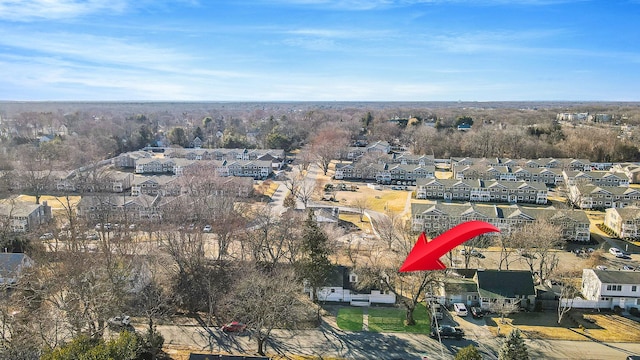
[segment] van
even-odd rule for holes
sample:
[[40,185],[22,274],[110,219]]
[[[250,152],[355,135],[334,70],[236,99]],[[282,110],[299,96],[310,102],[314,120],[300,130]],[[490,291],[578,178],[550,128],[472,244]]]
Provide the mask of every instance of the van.
[[466,308],[465,304],[461,303],[454,303],[454,310],[456,314],[457,315],[463,317],[467,316],[468,314],[467,308]]

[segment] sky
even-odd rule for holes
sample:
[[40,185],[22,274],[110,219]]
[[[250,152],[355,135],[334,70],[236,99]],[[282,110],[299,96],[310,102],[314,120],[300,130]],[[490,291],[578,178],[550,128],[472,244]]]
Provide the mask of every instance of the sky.
[[640,0],[205,0],[0,0],[0,100],[37,101],[448,101],[640,101]]

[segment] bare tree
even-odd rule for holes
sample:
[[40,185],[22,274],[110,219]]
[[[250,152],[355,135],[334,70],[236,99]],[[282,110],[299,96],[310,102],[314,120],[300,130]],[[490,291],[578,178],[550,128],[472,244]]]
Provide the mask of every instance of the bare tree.
[[247,260],[251,260],[260,263],[265,263],[274,266],[279,263],[284,262],[292,264],[299,260],[302,243],[302,230],[298,225],[302,221],[300,213],[293,211],[288,211],[279,216],[275,214],[269,206],[259,208],[251,214],[251,223],[255,224],[251,230],[247,231],[242,241],[242,246],[249,251],[249,256],[243,257]]
[[370,249],[368,253],[358,259],[358,273],[362,275],[361,286],[381,286],[383,290],[387,290],[395,294],[398,300],[405,310],[406,317],[405,321],[408,326],[415,325],[414,311],[418,303],[423,299],[425,291],[429,286],[441,282],[442,272],[436,271],[398,272],[399,268],[403,261],[409,253],[418,237],[418,233],[412,232],[408,224],[399,231],[398,241],[392,250],[384,247]]
[[519,309],[520,305],[519,301],[513,302],[508,299],[500,298],[501,299],[496,299],[490,303],[489,310],[490,312],[499,314],[501,318],[501,323],[505,324],[504,317],[510,314],[517,312]]
[[399,214],[395,212],[387,212],[386,215],[376,217],[373,225],[375,228],[379,237],[386,245],[389,250],[393,249],[400,236],[399,232],[403,231],[403,222]]
[[273,268],[256,267],[245,267],[242,272],[235,277],[237,281],[225,299],[225,319],[239,321],[246,324],[251,331],[251,337],[257,341],[257,351],[259,355],[265,356],[265,344],[272,335],[272,331],[276,328],[293,328],[300,323],[313,318],[313,308],[307,299],[302,296],[300,290],[302,286],[293,272],[279,267]]
[[346,147],[348,142],[348,138],[346,134],[334,128],[327,128],[318,131],[312,139],[310,139],[310,145],[309,152],[315,155],[315,158],[324,175],[327,175],[330,164],[332,160],[337,159]]
[[557,253],[558,248],[562,241],[562,232],[560,226],[555,225],[542,218],[524,225],[513,233],[515,240],[514,245],[520,252],[521,259],[527,264],[530,270],[539,280],[541,284],[551,275],[558,266],[559,260]]
[[560,292],[558,306],[557,308],[558,324],[560,324],[565,314],[571,310],[573,306],[573,299],[580,295],[580,290],[576,286],[575,280],[580,277],[580,273],[577,271],[572,271],[566,270],[556,274],[555,278],[559,280],[557,283],[560,288]]
[[353,201],[352,204],[357,210],[359,214],[360,218],[360,222],[363,222],[363,216],[367,209],[369,209],[371,206],[369,199],[366,197],[359,197]]

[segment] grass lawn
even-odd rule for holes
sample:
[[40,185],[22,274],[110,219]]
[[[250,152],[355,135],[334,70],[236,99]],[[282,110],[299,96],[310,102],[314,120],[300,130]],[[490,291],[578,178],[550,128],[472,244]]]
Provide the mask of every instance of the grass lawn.
[[358,214],[340,213],[339,218],[341,220],[353,223],[355,225],[363,231],[367,233],[371,233],[372,231],[371,225],[367,217],[363,217],[364,221],[360,222],[360,215]]
[[344,307],[339,309],[336,321],[339,328],[346,331],[362,331],[363,325],[363,308]]
[[428,334],[430,331],[430,321],[424,304],[418,304],[414,312],[414,318],[416,321],[416,325],[412,326],[406,326],[404,322],[405,320],[405,310],[402,308],[369,308],[369,331],[376,332],[402,332]]

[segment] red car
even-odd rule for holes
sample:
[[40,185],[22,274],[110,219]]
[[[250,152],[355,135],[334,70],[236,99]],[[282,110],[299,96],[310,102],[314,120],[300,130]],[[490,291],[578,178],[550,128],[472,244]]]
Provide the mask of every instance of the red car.
[[246,325],[242,323],[235,321],[234,321],[227,324],[226,324],[221,328],[223,332],[244,332],[246,329]]

